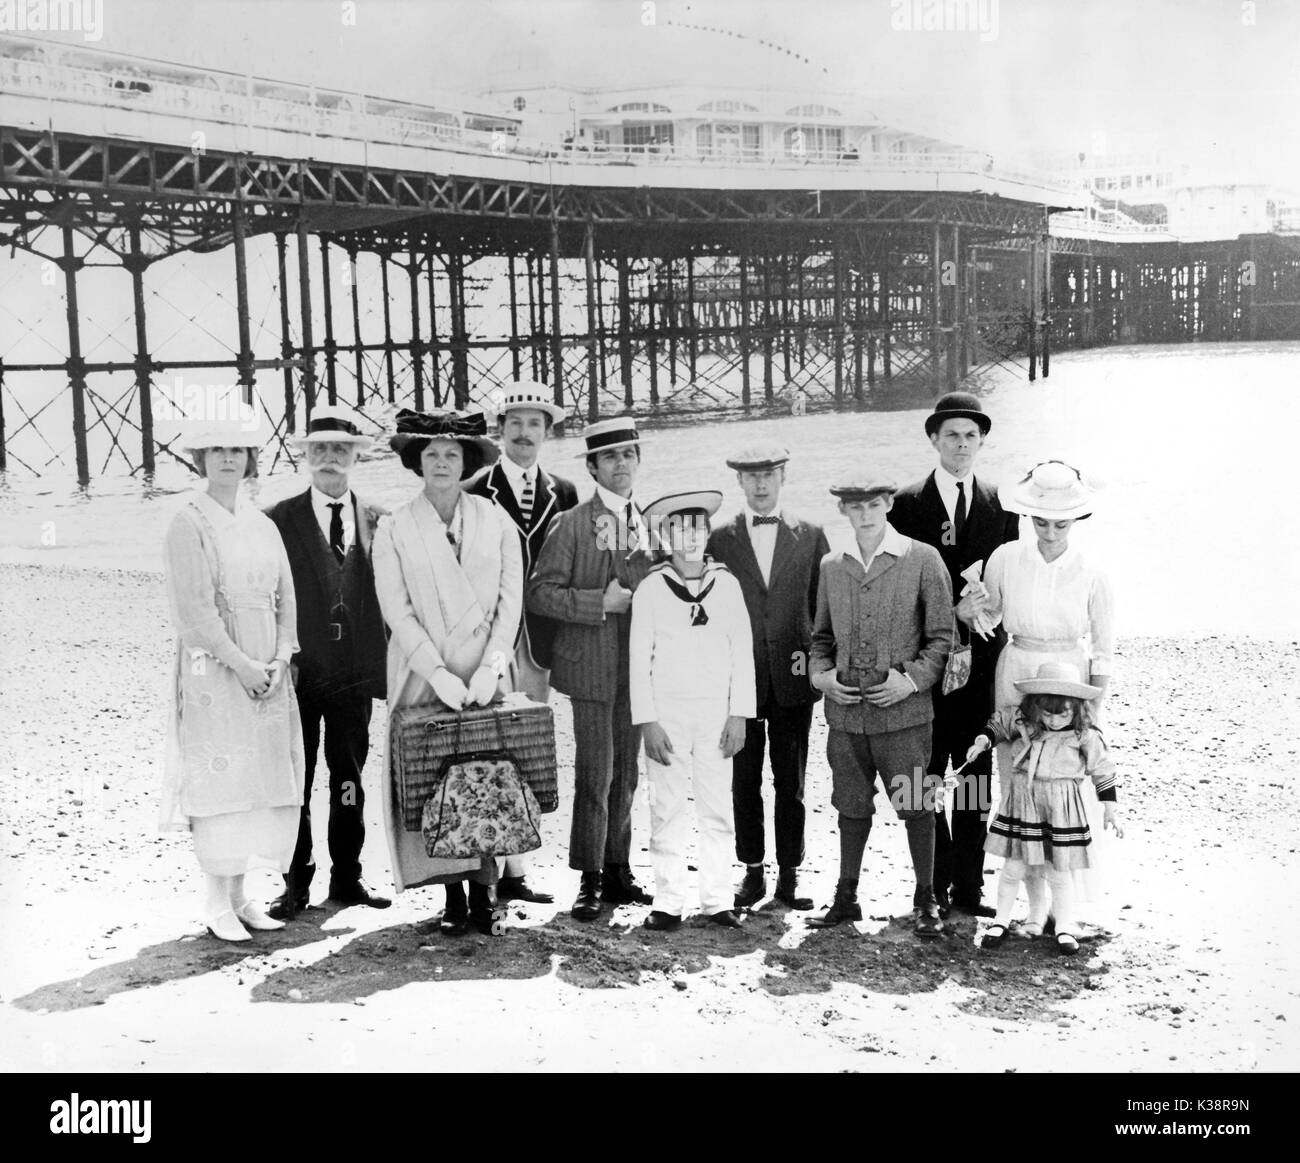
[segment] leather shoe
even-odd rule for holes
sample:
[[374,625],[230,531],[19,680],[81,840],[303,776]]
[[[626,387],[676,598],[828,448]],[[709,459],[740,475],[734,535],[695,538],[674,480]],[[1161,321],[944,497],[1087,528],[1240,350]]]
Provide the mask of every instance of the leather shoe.
[[943,925],[936,899],[936,895],[933,889],[927,885],[926,889],[918,888],[914,895],[914,931],[917,936],[924,938],[937,938],[943,935]]
[[602,874],[598,871],[584,871],[581,876],[580,888],[571,910],[571,916],[578,920],[587,921],[595,920],[601,913],[601,894]]
[[552,904],[555,897],[551,894],[538,892],[530,888],[522,875],[517,877],[500,877],[497,886],[497,902],[504,902],[514,900],[530,903]]
[[658,911],[651,911],[643,923],[643,927],[651,930],[668,932],[679,928],[681,923],[681,916]]
[[781,868],[779,873],[777,886],[774,896],[776,900],[797,911],[804,911],[809,910],[814,906],[812,898],[797,895],[797,868]]
[[267,915],[274,920],[285,921],[291,919],[291,915],[304,911],[309,907],[309,893],[305,891],[294,894],[292,910],[289,903],[289,895],[287,890],[270,904],[266,911]]
[[602,875],[602,900],[613,905],[628,904],[653,905],[653,895],[645,891],[636,881],[628,865],[612,864],[607,866]]
[[834,901],[819,917],[807,918],[807,924],[813,928],[824,928],[833,927],[845,921],[861,921],[863,916],[857,897],[857,882],[842,880],[837,883]]
[[763,865],[747,867],[743,880],[735,895],[734,902],[734,909],[750,909],[767,895],[767,888]]
[[996,917],[996,909],[983,903],[979,899],[961,898],[952,899],[951,907],[970,916],[988,918]]
[[469,908],[463,884],[459,882],[451,882],[446,885],[446,906],[439,923],[439,928],[442,933],[449,936],[462,936],[469,930]]
[[355,882],[343,883],[331,881],[329,895],[330,900],[346,905],[362,905],[379,909],[388,908],[392,903],[390,899],[377,893],[362,880],[358,878]]
[[743,920],[735,911],[729,910],[724,910],[710,916],[709,920],[713,923],[725,928],[739,929],[743,927]]

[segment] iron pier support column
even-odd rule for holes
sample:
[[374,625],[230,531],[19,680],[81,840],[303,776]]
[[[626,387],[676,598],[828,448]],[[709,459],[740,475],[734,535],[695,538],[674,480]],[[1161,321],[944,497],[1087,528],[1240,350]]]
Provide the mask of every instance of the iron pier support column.
[[142,463],[144,473],[151,475],[155,472],[154,433],[153,428],[151,362],[148,349],[143,274],[148,265],[141,248],[140,226],[137,220],[130,227],[130,255],[127,264],[132,279],[133,309],[136,340],[135,375],[139,399]]

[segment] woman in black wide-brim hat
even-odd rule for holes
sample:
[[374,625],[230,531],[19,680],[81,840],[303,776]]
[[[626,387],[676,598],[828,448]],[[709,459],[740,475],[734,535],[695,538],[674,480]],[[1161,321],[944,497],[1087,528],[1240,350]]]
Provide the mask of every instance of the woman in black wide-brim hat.
[[[397,415],[397,432],[389,441],[405,466],[423,480],[422,491],[378,526],[374,541],[374,569],[377,595],[391,634],[388,651],[388,696],[390,713],[402,707],[437,700],[452,710],[489,703],[508,684],[506,663],[512,656],[522,610],[522,557],[517,533],[491,500],[463,492],[460,483],[499,457],[499,448],[488,438],[483,414],[451,411],[427,414],[404,410]],[[385,768],[389,773],[382,798],[396,890],[437,883],[446,884],[447,902],[442,931],[458,935],[471,925],[485,932],[491,927],[491,889],[497,874],[495,858],[441,859],[427,856],[421,832],[406,830],[393,785],[391,745]],[[468,902],[463,882],[469,881]]]

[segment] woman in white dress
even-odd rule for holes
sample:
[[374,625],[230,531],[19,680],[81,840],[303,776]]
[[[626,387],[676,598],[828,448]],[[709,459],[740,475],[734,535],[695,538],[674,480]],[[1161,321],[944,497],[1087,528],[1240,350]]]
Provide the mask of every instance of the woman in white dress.
[[[481,414],[450,412],[427,414],[404,410],[397,415],[398,431],[389,444],[425,485],[415,498],[382,520],[375,533],[373,552],[376,593],[390,631],[387,683],[389,710],[438,701],[453,710],[490,703],[499,691],[509,690],[507,675],[523,608],[522,556],[517,531],[492,500],[463,492],[460,483],[500,456]],[[446,885],[447,903],[440,928],[451,935],[463,934],[471,926],[489,932],[492,921],[491,887],[497,876],[496,859],[444,859],[427,856],[421,832],[406,830],[393,782],[391,746],[386,756],[383,810],[396,890],[437,883]]]
[[207,488],[190,496],[171,522],[164,541],[164,568],[170,608],[177,635],[161,820],[163,830],[189,828],[207,888],[203,920],[213,935],[228,941],[249,941],[248,929],[271,930],[283,927],[244,895],[244,874],[257,866],[287,873],[295,845],[304,783],[304,757],[299,716],[289,674],[289,660],[297,649],[295,599],[289,564],[276,526],[241,494],[242,479],[256,472],[257,445],[252,434],[236,423],[207,425],[193,432],[186,443]]
[[[1002,485],[998,495],[1003,508],[1032,518],[1035,537],[1001,544],[990,556],[984,570],[983,585],[958,607],[958,614],[979,606],[995,625],[1000,619],[1008,636],[995,670],[995,711],[1020,706],[1023,696],[1014,684],[1036,677],[1045,662],[1065,662],[1075,667],[1083,682],[1101,691],[1088,705],[1094,723],[1098,723],[1113,668],[1114,631],[1112,590],[1107,576],[1068,540],[1074,523],[1092,515],[1097,491],[1077,469],[1056,459],[1034,465],[1020,480]],[[1046,880],[1030,874],[1025,881],[1031,911],[1023,931],[1032,936],[1041,933],[1049,910]],[[1074,872],[1076,898],[1083,903],[1097,897],[1096,877],[1090,869]],[[1093,836],[1103,838],[1100,804],[1087,780],[1083,792]],[[997,744],[999,773],[1012,771],[1012,745]]]

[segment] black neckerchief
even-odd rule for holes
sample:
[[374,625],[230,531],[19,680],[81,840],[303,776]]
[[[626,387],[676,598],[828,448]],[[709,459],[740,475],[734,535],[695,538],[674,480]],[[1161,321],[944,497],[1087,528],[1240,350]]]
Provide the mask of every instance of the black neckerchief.
[[702,605],[704,600],[711,591],[716,581],[716,577],[710,579],[698,594],[692,594],[683,581],[677,581],[670,574],[671,566],[663,571],[663,578],[670,591],[680,600],[690,605],[691,627],[702,626],[708,624],[708,616]]

